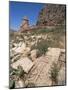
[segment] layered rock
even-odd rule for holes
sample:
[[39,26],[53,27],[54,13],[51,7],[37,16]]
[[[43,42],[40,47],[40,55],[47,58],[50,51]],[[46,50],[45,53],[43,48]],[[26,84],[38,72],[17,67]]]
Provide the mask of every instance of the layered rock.
[[21,32],[22,31],[30,29],[29,28],[29,21],[27,17],[25,16],[23,19],[23,21],[20,27]]
[[50,26],[59,25],[64,25],[65,23],[65,11],[66,13],[65,9],[65,5],[49,4],[45,5],[45,6],[40,12],[38,18],[37,25],[41,26],[39,25],[44,26],[42,25],[46,26]]
[[23,58],[21,58],[17,61],[15,63],[11,64],[12,68],[17,69],[18,66],[20,65],[27,74],[31,68],[32,68],[33,64],[31,60],[27,57]]

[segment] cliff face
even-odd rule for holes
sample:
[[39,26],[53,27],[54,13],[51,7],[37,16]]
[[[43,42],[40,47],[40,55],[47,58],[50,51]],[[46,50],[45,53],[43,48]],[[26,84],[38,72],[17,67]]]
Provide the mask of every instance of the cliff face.
[[38,20],[37,21],[37,25],[46,25],[50,26],[53,25],[51,26],[58,25],[65,24],[65,11],[66,13],[65,9],[65,5],[60,5],[52,4],[49,4],[45,5],[45,6],[39,13]]

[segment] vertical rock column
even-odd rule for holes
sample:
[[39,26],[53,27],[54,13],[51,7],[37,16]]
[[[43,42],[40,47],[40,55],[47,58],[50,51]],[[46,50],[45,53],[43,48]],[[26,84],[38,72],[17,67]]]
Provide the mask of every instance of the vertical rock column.
[[29,28],[29,21],[27,17],[25,16],[23,19],[23,21],[20,27],[20,30],[23,31],[30,29]]

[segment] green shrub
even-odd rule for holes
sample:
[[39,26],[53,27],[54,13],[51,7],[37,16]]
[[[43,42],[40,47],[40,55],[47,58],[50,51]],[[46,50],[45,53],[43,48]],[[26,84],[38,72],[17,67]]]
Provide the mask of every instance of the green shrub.
[[14,89],[15,87],[15,81],[14,80],[10,80],[10,84],[9,87],[10,89]]
[[18,74],[19,78],[22,78],[23,77],[24,79],[24,75],[25,73],[22,67],[20,66],[18,66],[17,72],[17,76]]
[[56,85],[58,82],[58,78],[57,80],[59,70],[58,65],[55,63],[53,63],[50,71],[50,78],[52,81],[52,85]]
[[33,45],[31,49],[37,49],[38,50],[37,55],[40,56],[43,54],[45,54],[48,49],[48,44],[44,41],[46,40],[40,40],[42,41],[38,41],[37,44],[38,45]]
[[10,68],[10,78],[14,76],[15,76],[24,80],[25,78],[25,74],[26,74],[21,66],[20,67],[19,65],[17,69]]
[[17,69],[13,69],[11,66],[10,71],[10,83],[9,87],[12,89],[16,88],[15,87],[15,82],[20,79],[24,80],[25,83],[25,74],[26,74],[21,66],[20,67],[19,65]]

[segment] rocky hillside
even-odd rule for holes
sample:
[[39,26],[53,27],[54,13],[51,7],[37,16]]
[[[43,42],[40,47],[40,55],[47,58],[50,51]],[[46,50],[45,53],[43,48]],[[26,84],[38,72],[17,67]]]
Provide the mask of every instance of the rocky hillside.
[[[14,84],[14,88],[26,87],[30,87],[43,86],[62,85],[65,85],[65,34],[64,34],[65,32],[63,28],[57,28],[59,27],[55,28],[55,30],[47,29],[42,29],[25,32],[15,32],[12,36],[11,34],[10,41],[10,89],[11,87],[12,89]],[[54,77],[53,78],[52,73],[55,73],[56,71],[55,81],[52,80]],[[58,82],[56,82],[56,78],[58,78]],[[57,73],[56,69],[57,71],[59,67],[59,71]],[[54,66],[57,65],[56,67]],[[51,75],[51,79],[50,77]]]
[[38,18],[37,25],[40,25],[38,26],[43,25],[50,26],[53,25],[51,26],[57,25],[61,25],[65,24],[65,5],[61,5],[53,4],[54,5],[50,4],[49,4],[45,5],[45,6],[40,12]]
[[[65,33],[66,35],[65,26],[65,6],[63,5],[48,5],[45,7],[40,11],[37,23],[37,26],[40,28],[32,28],[30,31],[30,27],[28,31],[24,31],[24,33],[22,29],[22,31],[15,32],[11,31],[10,34],[10,43],[9,41],[10,47],[10,88],[14,88],[29,87],[46,86],[63,85],[67,84],[66,83],[65,73],[66,68],[65,53]],[[42,26],[46,26],[49,28],[41,28],[41,24]],[[51,26],[56,26],[53,28],[51,28]],[[27,24],[24,25],[27,26]],[[59,24],[61,25],[58,25]]]

